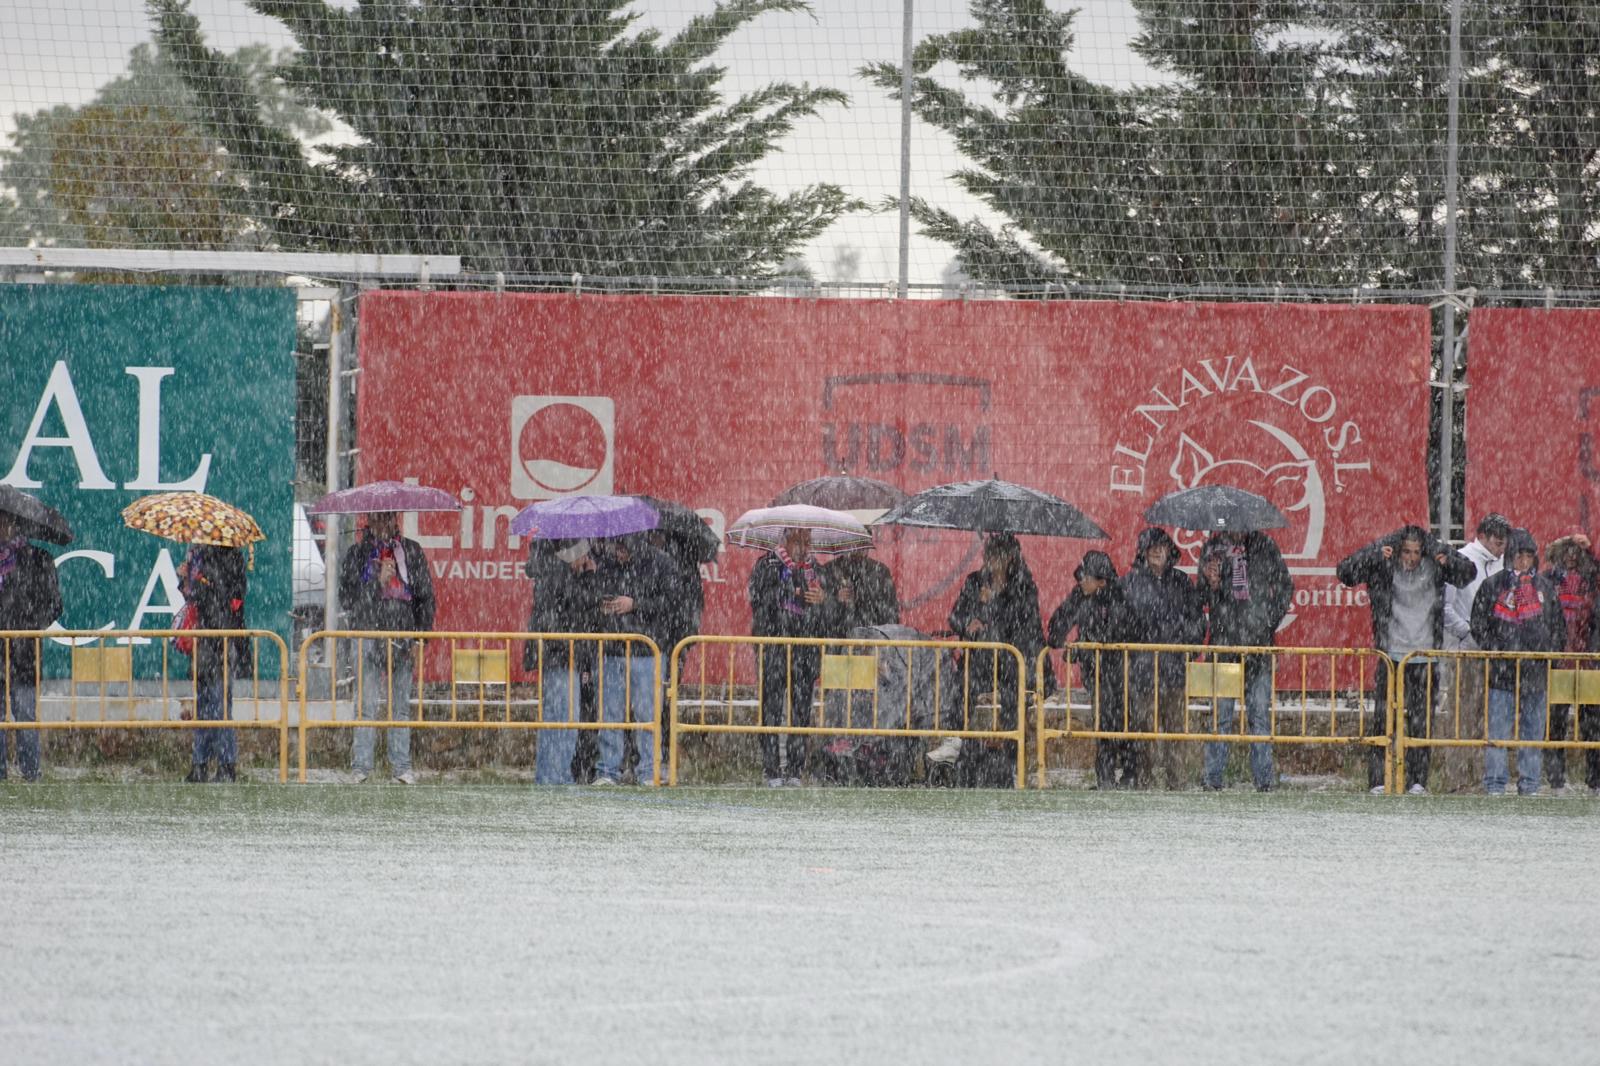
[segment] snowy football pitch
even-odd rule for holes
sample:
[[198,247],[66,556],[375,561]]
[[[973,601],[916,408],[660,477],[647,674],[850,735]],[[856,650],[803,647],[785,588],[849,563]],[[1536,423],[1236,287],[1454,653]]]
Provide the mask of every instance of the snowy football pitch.
[[1593,1061],[1600,1042],[1600,801],[1387,797],[1340,794],[1139,795],[707,790],[536,791],[520,787],[124,786],[0,784],[0,894],[8,921],[0,939],[0,1045],[8,1062],[756,1063],[1153,1063]]

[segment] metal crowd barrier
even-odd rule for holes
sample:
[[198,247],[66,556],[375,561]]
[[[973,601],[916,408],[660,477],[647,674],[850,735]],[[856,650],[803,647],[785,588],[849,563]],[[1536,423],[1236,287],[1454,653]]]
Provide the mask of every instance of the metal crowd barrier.
[[[578,672],[576,651],[591,648],[594,663],[619,652],[629,665],[640,654],[661,662],[661,650],[644,635],[505,632],[393,632],[362,630],[319,631],[306,637],[300,646],[299,736],[299,782],[306,782],[310,731],[319,729],[518,730],[572,729],[639,732],[660,755],[661,714],[648,721],[632,720],[632,669],[622,671],[628,719],[620,723],[585,719],[578,684],[571,684],[566,707],[544,708],[539,681],[546,668],[546,655],[552,645],[565,649],[564,664],[550,668]],[[327,700],[309,700],[309,652],[320,642],[328,642],[322,665],[333,681]],[[536,647],[527,682],[514,682],[513,662],[521,662],[522,648],[531,641]],[[395,694],[397,667],[409,667],[411,691],[397,716]],[[374,718],[360,717],[370,687],[377,681],[384,714]],[[605,671],[593,671],[596,705],[604,706]],[[448,678],[442,683],[427,680],[435,667]],[[660,783],[660,759],[654,759],[654,783]],[[340,683],[344,670],[350,671],[349,686]],[[348,687],[349,698],[340,698],[340,689]]]
[[[869,737],[932,741],[953,737],[981,742],[1012,742],[1015,748],[1015,787],[1026,787],[1026,664],[1015,646],[987,642],[864,640],[703,635],[686,638],[672,651],[669,690],[671,740],[668,783],[677,784],[681,736],[693,733],[820,737]],[[761,694],[768,679],[765,650],[782,649],[785,693],[781,714],[764,711]],[[809,707],[796,708],[791,693],[798,654],[805,670],[816,669],[814,696]],[[740,656],[747,649],[755,662],[742,675],[755,681],[741,684]],[[986,669],[973,670],[973,652],[992,652]],[[685,664],[691,652],[697,652],[698,668],[685,677]],[[1012,700],[1014,721],[1007,725],[1005,704]],[[806,662],[805,652],[816,652],[815,663]],[[834,711],[841,721],[829,722]]]
[[[1043,700],[1052,649],[1046,648],[1036,659],[1034,692],[1039,695],[1034,723],[1037,787],[1045,788],[1046,750],[1051,740],[1085,739],[1163,742],[1207,742],[1339,745],[1383,749],[1385,791],[1396,791],[1391,742],[1394,735],[1393,663],[1382,653],[1369,649],[1176,645],[1086,642],[1067,645],[1069,683],[1072,652],[1090,657],[1080,700],[1068,683],[1064,702]],[[1246,662],[1253,659],[1271,670],[1267,732],[1248,732]],[[1181,655],[1184,679],[1181,695],[1163,695],[1160,671],[1143,655]],[[1235,729],[1222,733],[1218,727],[1221,700],[1235,700]],[[1135,683],[1149,662],[1150,689]]]
[[[254,729],[278,732],[279,781],[288,780],[288,649],[282,638],[272,631],[240,629],[136,630],[85,630],[0,631],[0,729],[11,732],[97,729],[160,730]],[[224,638],[223,698],[233,717],[201,721],[195,718],[196,657],[179,654],[170,639],[179,637],[200,640]],[[32,642],[36,722],[17,721],[12,718],[12,661],[19,641]],[[43,657],[50,642],[70,646],[70,668],[65,678],[47,677]],[[158,669],[153,676],[137,676],[150,670],[135,670],[134,645],[158,644]],[[250,675],[235,678],[233,667],[233,639],[250,640]],[[276,652],[276,676],[263,679],[262,652]]]
[[[1600,750],[1600,730],[1589,730],[1593,739],[1584,739],[1580,724],[1588,715],[1600,716],[1600,653],[1530,652],[1492,652],[1480,650],[1432,650],[1409,653],[1401,660],[1398,708],[1407,706],[1407,698],[1420,684],[1428,713],[1422,735],[1413,735],[1404,715],[1400,715],[1397,743],[1399,760],[1410,749],[1475,748]],[[1496,689],[1509,692],[1512,713],[1503,737],[1491,736],[1490,693]],[[1495,663],[1505,664],[1510,670],[1510,689],[1492,683]],[[1565,719],[1557,736],[1554,719]],[[1537,705],[1524,707],[1525,697]]]

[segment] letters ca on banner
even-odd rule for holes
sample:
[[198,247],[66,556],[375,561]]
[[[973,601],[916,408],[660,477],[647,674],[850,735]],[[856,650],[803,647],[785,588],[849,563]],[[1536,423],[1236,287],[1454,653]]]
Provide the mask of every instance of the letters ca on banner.
[[[0,286],[0,346],[7,354],[8,400],[0,440],[0,470],[6,483],[37,495],[67,516],[77,534],[72,545],[54,550],[65,606],[59,629],[170,629],[182,599],[176,573],[186,547],[124,528],[119,512],[132,500],[156,492],[204,491],[238,505],[256,517],[268,539],[256,547],[246,614],[250,626],[287,631],[294,458],[294,295],[289,290],[55,285]],[[136,667],[142,675],[159,669],[160,653],[149,640],[134,638]],[[68,660],[63,637],[45,658],[51,676],[64,675]]]
[[[503,629],[525,626],[533,593],[520,568],[527,546],[507,532],[510,516],[529,501],[576,492],[639,492],[688,503],[716,528],[797,482],[842,470],[890,482],[911,493],[941,483],[996,476],[1053,492],[1084,508],[1113,534],[1110,543],[1031,539],[1024,544],[1047,614],[1070,591],[1070,573],[1087,548],[1104,548],[1126,569],[1148,504],[1176,487],[1227,482],[1267,495],[1292,518],[1278,539],[1296,578],[1296,609],[1283,639],[1302,644],[1371,642],[1363,597],[1336,584],[1338,558],[1378,535],[1426,516],[1427,313],[1411,308],[1000,302],[746,301],[734,299],[377,293],[362,297],[361,314],[361,477],[412,478],[457,492],[466,506],[458,516],[424,515],[408,521],[430,552],[439,592],[441,625]],[[884,528],[875,550],[894,569],[908,623],[937,633],[980,546],[973,534]],[[754,553],[729,548],[703,570],[707,632],[748,632],[745,586]],[[1178,532],[1190,560],[1200,539]]]

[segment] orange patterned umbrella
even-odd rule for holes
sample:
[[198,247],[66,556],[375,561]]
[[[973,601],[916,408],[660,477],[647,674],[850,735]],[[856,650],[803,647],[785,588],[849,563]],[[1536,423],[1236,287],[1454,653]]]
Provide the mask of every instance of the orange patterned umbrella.
[[142,497],[125,507],[121,513],[127,527],[178,542],[240,548],[266,539],[254,518],[242,510],[212,496],[196,492],[171,492]]

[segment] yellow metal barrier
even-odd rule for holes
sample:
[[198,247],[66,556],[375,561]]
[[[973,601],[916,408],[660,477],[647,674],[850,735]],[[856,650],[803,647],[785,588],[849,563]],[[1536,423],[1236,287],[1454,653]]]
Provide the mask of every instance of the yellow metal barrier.
[[[1436,748],[1600,750],[1600,728],[1589,730],[1593,739],[1584,739],[1580,724],[1587,716],[1600,716],[1600,689],[1600,653],[1532,652],[1492,652],[1480,650],[1441,650],[1410,653],[1401,660],[1399,706],[1406,706],[1407,698],[1420,685],[1425,706],[1430,710],[1420,736],[1416,735],[1401,715],[1397,746],[1401,760],[1408,751]],[[1509,713],[1492,714],[1497,701],[1502,708],[1509,701]],[[1502,728],[1494,728],[1494,717],[1502,718]],[[1507,694],[1496,701],[1494,691]]]
[[[1047,744],[1053,740],[1083,739],[1161,742],[1209,742],[1340,745],[1383,749],[1384,790],[1395,792],[1393,749],[1394,698],[1392,661],[1372,649],[1277,647],[1233,647],[1084,642],[1068,645],[1064,652],[1069,668],[1074,655],[1087,658],[1089,667],[1081,691],[1063,685],[1064,700],[1043,700],[1052,649],[1044,649],[1035,662],[1035,759],[1037,787],[1045,788]],[[1218,732],[1220,700],[1246,700],[1246,664],[1251,658],[1270,664],[1267,732],[1249,733],[1247,709],[1235,706],[1236,731]],[[1183,657],[1182,697],[1163,698],[1161,670],[1155,667],[1157,654]]]
[[[1015,746],[1015,788],[1026,785],[1026,665],[1020,652],[1011,645],[969,641],[854,640],[706,635],[686,638],[672,651],[669,690],[671,740],[667,781],[677,784],[680,737],[691,732],[799,737],[873,737],[934,740],[951,737],[968,740],[1012,742]],[[785,699],[780,713],[764,712],[762,694],[768,668],[763,651],[782,649]],[[797,654],[816,652],[816,686],[810,706],[795,708],[792,694]],[[886,699],[879,669],[887,662],[905,670],[905,694]],[[844,724],[830,725],[826,720],[829,692],[846,692]],[[754,686],[739,683],[739,654],[747,648],[754,659]],[[698,650],[697,681],[682,676],[687,657]],[[987,670],[972,671],[973,652],[992,652]],[[1001,661],[1014,668],[1015,685],[1002,680]],[[1015,721],[1007,726],[1005,704],[1014,699]],[[948,664],[947,657],[958,650],[964,656],[960,668]],[[932,673],[919,687],[914,666]],[[870,692],[871,701],[849,698],[851,694]],[[932,665],[916,657],[919,651],[932,658]],[[715,721],[709,713],[714,705],[722,710]],[[693,705],[699,714],[685,715]]]
[[[661,662],[661,650],[644,635],[505,632],[399,632],[342,630],[317,632],[307,636],[300,647],[299,735],[299,782],[306,782],[310,731],[319,729],[518,730],[575,730],[639,732],[654,750],[652,783],[660,784],[660,714],[648,721],[632,721],[632,671],[624,669],[624,692],[630,720],[619,722],[584,720],[579,713],[580,701],[574,694],[562,717],[546,713],[537,679],[544,673],[547,645],[565,647],[569,662],[578,648],[589,649],[596,662],[619,655],[630,661],[643,655]],[[326,640],[329,649],[323,666],[332,680],[329,700],[310,700],[310,649]],[[530,642],[537,646],[529,680],[519,689],[510,674],[513,651]],[[386,709],[383,717],[363,718],[370,669],[378,669],[385,689],[379,697]],[[396,665],[412,668],[412,694],[397,716],[395,696]],[[435,663],[449,681],[428,696],[429,663]],[[348,699],[338,698],[343,663],[351,671]],[[596,701],[603,707],[606,683],[603,670],[596,670]],[[457,686],[475,687],[475,695],[461,699]],[[489,699],[486,688],[499,685],[498,699]],[[363,666],[369,652],[377,661]],[[341,646],[352,643],[353,649],[341,654]]]
[[[268,630],[98,630],[0,631],[0,731],[99,729],[164,730],[254,729],[275,731],[278,735],[280,782],[288,779],[288,648],[281,637]],[[250,674],[237,678],[231,668],[223,671],[223,700],[232,717],[201,721],[194,717],[196,658],[177,653],[170,638],[181,637],[199,640],[227,638],[223,654],[230,663],[236,638],[250,641]],[[35,722],[16,722],[10,717],[13,656],[21,653],[18,642],[32,645]],[[65,678],[45,677],[44,654],[51,643],[71,646],[69,675]],[[158,669],[152,677],[137,677],[134,668],[134,645],[157,645]],[[263,678],[263,653],[276,652],[276,677]]]

